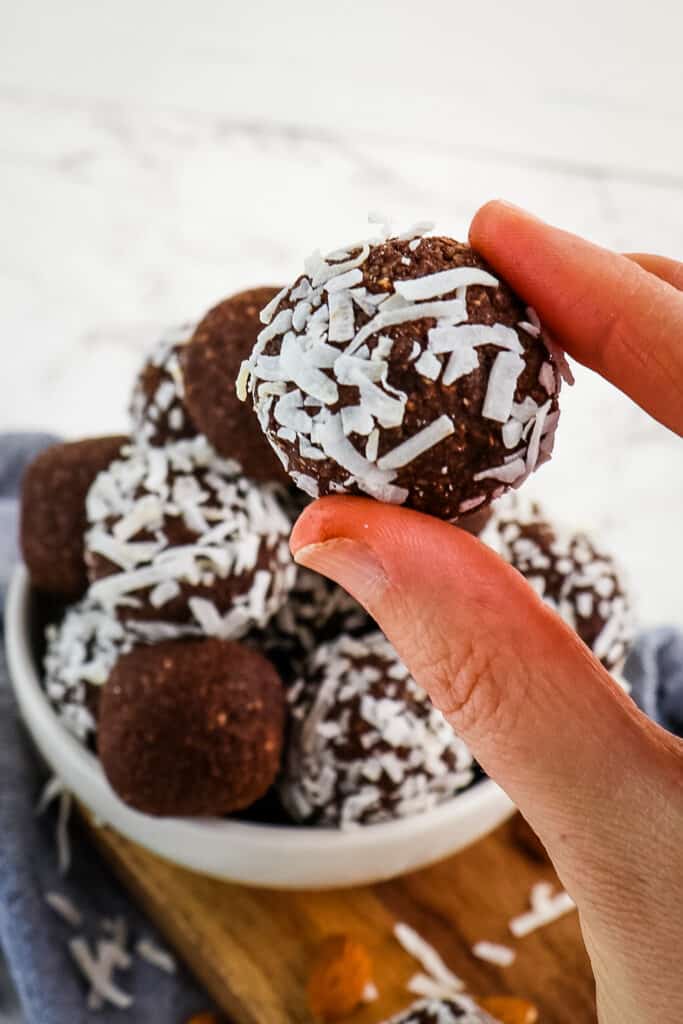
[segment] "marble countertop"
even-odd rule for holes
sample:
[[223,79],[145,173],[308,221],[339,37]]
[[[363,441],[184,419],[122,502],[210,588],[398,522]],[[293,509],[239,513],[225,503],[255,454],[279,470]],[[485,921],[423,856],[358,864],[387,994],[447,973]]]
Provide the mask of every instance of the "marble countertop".
[[[498,194],[610,247],[657,251],[683,259],[683,152],[680,48],[682,5],[655,0],[644,13],[614,0],[558,8],[533,0],[468,9],[449,0],[366,2],[359,6],[253,0],[248,4],[154,2],[99,5],[69,0],[50,6],[31,0],[6,12],[0,49],[0,301],[3,319],[1,429],[48,428],[72,437],[125,429],[128,392],[143,352],[162,326],[196,316],[234,289],[291,279],[312,247],[333,247],[363,233],[368,209],[387,211],[401,225],[426,217],[461,238],[477,205]],[[576,388],[565,392],[555,459],[526,485],[560,518],[596,529],[623,560],[635,584],[642,622],[682,622],[680,529],[683,516],[683,448],[678,440],[614,390],[579,367]]]

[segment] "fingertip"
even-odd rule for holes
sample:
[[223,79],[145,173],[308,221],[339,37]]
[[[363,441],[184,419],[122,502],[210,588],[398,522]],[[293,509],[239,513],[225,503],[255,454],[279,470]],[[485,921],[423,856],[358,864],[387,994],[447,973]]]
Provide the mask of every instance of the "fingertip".
[[474,249],[479,249],[482,243],[497,226],[500,216],[505,216],[505,212],[508,205],[504,200],[496,199],[488,201],[479,208],[472,219],[469,230],[469,241]]
[[494,253],[507,244],[507,239],[514,235],[522,223],[535,224],[543,223],[536,216],[508,201],[500,198],[488,201],[475,214],[470,226],[469,240],[473,248],[486,255],[490,252]]
[[290,549],[294,557],[304,547],[349,534],[349,526],[357,522],[359,515],[364,507],[369,506],[369,514],[376,513],[377,502],[366,499],[343,496],[328,496],[316,500],[304,509],[293,527],[290,537]]

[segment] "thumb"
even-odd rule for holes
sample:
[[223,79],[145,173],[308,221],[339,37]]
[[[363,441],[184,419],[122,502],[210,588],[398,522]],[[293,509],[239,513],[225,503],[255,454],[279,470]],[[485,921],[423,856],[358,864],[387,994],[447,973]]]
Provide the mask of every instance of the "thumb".
[[682,817],[672,818],[671,806],[679,806],[680,766],[674,740],[643,716],[571,629],[544,604],[519,573],[471,535],[447,523],[411,511],[359,498],[331,497],[312,504],[303,514],[292,532],[291,545],[296,561],[337,581],[368,609],[400,654],[415,678],[467,743],[485,770],[504,788],[541,837],[568,890],[583,911],[613,905],[617,875],[629,873],[630,898],[640,902],[631,882],[636,878],[650,921],[664,895],[650,893],[650,874],[642,869],[652,856],[652,835],[646,828],[639,843],[637,821],[657,821],[658,843],[671,844],[670,864],[676,863],[675,844]]

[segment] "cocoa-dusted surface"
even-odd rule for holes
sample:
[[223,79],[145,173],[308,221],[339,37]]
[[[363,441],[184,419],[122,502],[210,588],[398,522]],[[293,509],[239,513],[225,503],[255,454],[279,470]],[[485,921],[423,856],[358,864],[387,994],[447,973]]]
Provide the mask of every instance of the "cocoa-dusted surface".
[[197,327],[190,343],[183,347],[181,359],[185,389],[185,402],[194,422],[220,454],[240,462],[246,475],[256,480],[290,483],[283,468],[261,431],[256,418],[249,407],[237,398],[235,384],[242,361],[249,356],[262,326],[259,317],[261,311],[280,289],[273,287],[260,287],[238,293],[224,300],[209,311]]
[[[398,471],[394,484],[410,491],[405,505],[445,519],[456,519],[461,502],[483,495],[487,503],[504,490],[500,481],[491,478],[476,482],[473,478],[477,472],[500,464],[516,450],[506,448],[501,438],[501,425],[481,416],[489,375],[499,349],[492,345],[478,347],[479,368],[447,386],[419,375],[410,359],[414,341],[426,342],[427,332],[437,324],[433,317],[385,328],[381,333],[393,339],[388,382],[409,396],[402,426],[380,431],[379,458],[444,413],[452,417],[456,431]],[[407,241],[393,239],[372,248],[362,268],[364,285],[370,293],[392,292],[394,280],[411,279],[458,267],[476,267],[493,272],[486,262],[468,246],[444,237],[425,237],[414,252]],[[523,349],[524,368],[517,383],[514,401],[521,402],[528,395],[541,406],[550,397],[538,380],[541,365],[552,360],[543,342],[516,327],[527,318],[525,304],[502,281],[496,289],[470,285],[467,289],[468,323],[488,325],[501,324],[515,329]],[[320,496],[335,492],[335,486],[350,475],[330,459],[313,460],[302,457],[297,443],[276,437],[277,424],[271,411],[268,432],[272,442],[286,454],[290,470],[313,477],[318,483]],[[333,412],[359,403],[359,392],[355,386],[339,385],[339,403],[328,408]],[[265,355],[277,355],[283,339],[274,337],[264,348]],[[372,318],[357,308],[355,320],[356,331]],[[349,438],[360,453],[364,451],[366,438],[352,433]],[[287,296],[273,314],[296,305]],[[551,413],[558,409],[557,393],[552,398]],[[366,342],[371,350],[377,345],[377,335]],[[347,493],[362,493],[354,484]],[[455,292],[448,292],[440,298],[455,298]],[[402,258],[410,259],[410,266],[401,263]]]
[[75,600],[85,592],[88,583],[84,555],[84,537],[86,529],[85,499],[94,478],[115,459],[128,440],[126,436],[110,436],[54,445],[40,454],[29,466],[22,481],[21,500],[20,540],[23,557],[28,568],[32,584],[37,589]]
[[163,642],[154,646],[139,646],[118,660],[102,692],[99,713],[98,752],[109,781],[123,801],[142,812],[160,816],[219,816],[247,807],[266,793],[280,765],[284,718],[283,688],[274,667],[263,657],[237,643],[208,639]]
[[[180,343],[169,347],[164,355],[153,352],[143,366],[136,379],[130,404],[130,412],[135,435],[151,445],[158,446],[193,437],[197,434],[197,430],[188,412],[182,393],[182,388],[171,372],[172,364],[179,365],[180,353],[187,345]],[[165,391],[174,395],[170,402],[162,396]]]

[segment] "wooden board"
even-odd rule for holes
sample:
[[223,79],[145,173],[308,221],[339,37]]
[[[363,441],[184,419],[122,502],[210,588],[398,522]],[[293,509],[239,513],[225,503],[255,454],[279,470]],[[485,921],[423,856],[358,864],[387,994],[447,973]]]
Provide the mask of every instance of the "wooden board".
[[[380,999],[348,1018],[350,1024],[378,1024],[412,1001],[405,986],[417,966],[392,937],[392,926],[398,919],[409,923],[437,948],[451,968],[464,979],[474,995],[514,994],[527,997],[539,1006],[541,1024],[590,1024],[595,1021],[593,982],[576,915],[571,914],[521,940],[514,940],[507,930],[507,921],[527,908],[531,885],[542,879],[557,881],[549,864],[532,857],[518,839],[518,824],[513,821],[462,853],[429,868],[396,880],[354,890],[292,893],[249,888],[213,880],[169,864],[105,828],[92,828],[92,836],[123,880],[234,1024],[310,1024],[304,991],[312,954],[323,937],[333,932],[345,932],[365,943],[373,958]],[[512,966],[503,970],[473,958],[470,947],[481,938],[515,946],[518,956]]]

